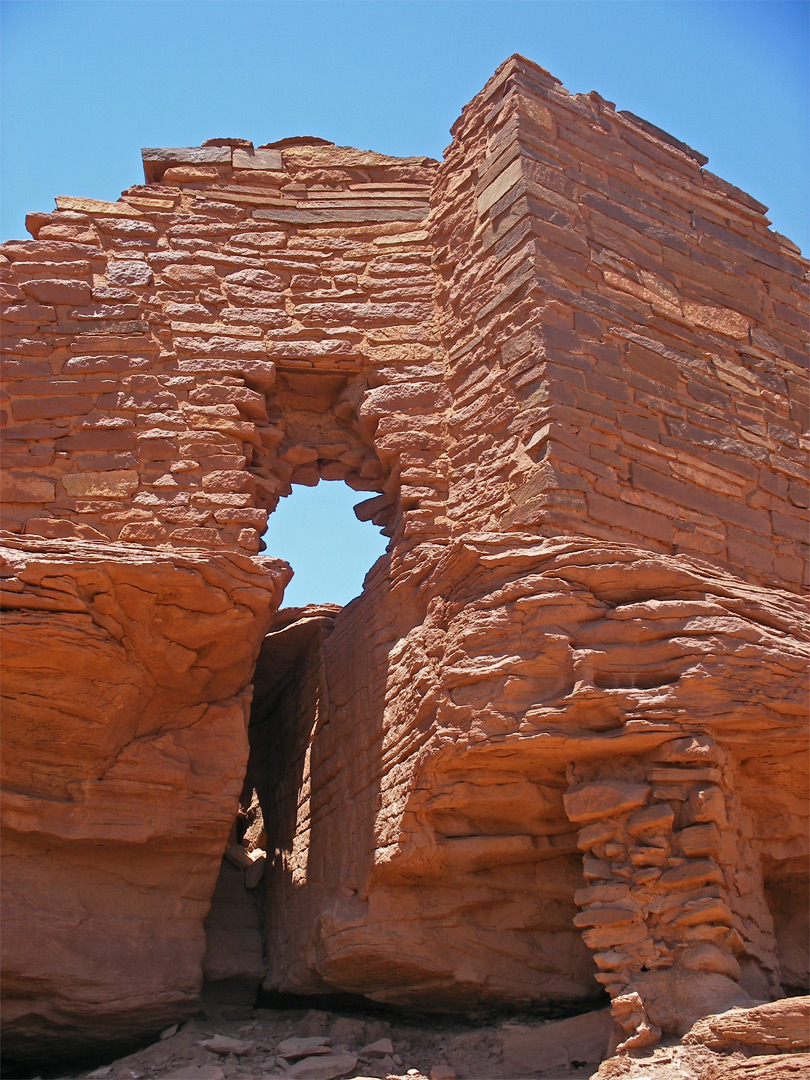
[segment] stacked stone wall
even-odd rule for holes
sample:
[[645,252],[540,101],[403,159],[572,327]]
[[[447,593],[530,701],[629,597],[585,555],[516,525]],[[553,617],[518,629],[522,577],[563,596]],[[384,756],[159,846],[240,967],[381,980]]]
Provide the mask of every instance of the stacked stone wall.
[[[438,369],[434,361],[432,283],[421,220],[426,216],[433,165],[426,159],[390,159],[313,140],[296,140],[279,150],[230,145],[143,152],[148,184],[127,190],[118,203],[59,197],[55,213],[28,216],[36,240],[8,243],[3,250],[6,325],[4,522],[7,529],[42,535],[79,535],[178,546],[229,546],[256,553],[267,516],[291,484],[341,478],[357,489],[386,493],[368,512],[391,522],[404,483],[407,507],[416,507],[420,490],[434,483],[398,419],[404,382],[415,383],[422,401],[406,411],[432,411]],[[372,438],[381,420],[379,455]]]
[[[807,976],[787,955],[803,931],[785,911],[807,886],[807,606],[796,594],[805,555],[803,452],[806,265],[789,241],[768,230],[761,205],[706,171],[701,155],[595,95],[570,96],[550,74],[518,56],[506,62],[462,114],[443,162],[390,158],[305,137],[255,149],[242,139],[144,152],[146,180],[113,203],[59,197],[55,213],[31,215],[32,240],[3,246],[0,271],[7,307],[3,511],[11,551],[60,556],[53,575],[11,555],[4,586],[18,657],[54,623],[69,625],[77,654],[89,636],[140,647],[137,602],[183,624],[183,642],[148,660],[172,686],[171,663],[188,670],[183,739],[216,749],[223,732],[202,729],[196,709],[227,698],[233,730],[227,784],[204,824],[205,881],[212,885],[245,766],[267,820],[266,938],[269,989],[310,993],[329,989],[430,1008],[587,1002],[607,986],[630,1041],[678,1029],[692,1013],[687,990],[698,983],[725,1006]],[[358,600],[311,631],[288,618],[259,646],[288,572],[257,555],[267,516],[293,485],[336,479],[372,496],[356,509],[392,540]],[[117,795],[87,780],[108,767],[86,730],[105,730],[104,704],[71,674],[82,762],[35,761],[25,748],[53,719],[48,695],[21,690],[12,763],[34,761],[21,796],[27,820],[4,818],[24,869],[38,818],[51,830],[62,777],[93,795],[83,827],[94,839]],[[183,754],[163,764],[163,722],[141,731],[137,707],[111,753],[132,786],[136,826],[156,775],[182,795]],[[36,1055],[39,1016],[62,1017],[63,976],[53,970],[32,986],[23,946],[14,990],[18,1040]],[[189,1009],[201,982],[202,911],[211,893],[202,886],[184,935],[196,950],[183,979]],[[97,548],[118,568],[136,564],[122,590],[95,603]],[[195,627],[187,628],[173,570],[199,567]],[[92,964],[96,1002],[127,975],[119,965]],[[206,671],[229,655],[240,684],[208,687]],[[116,1026],[113,1006],[87,1010],[86,1034]],[[241,737],[253,678],[252,760]],[[706,762],[676,750],[686,735],[706,750]],[[28,889],[11,875],[12,919]],[[177,1004],[173,990],[158,1010],[165,1020]],[[131,1006],[142,1031],[158,1021]]]
[[[802,440],[807,423],[807,265],[791,242],[768,229],[762,205],[702,168],[705,157],[596,95],[572,96],[543,70],[518,59],[507,63],[463,113],[436,187],[442,202],[432,217],[439,265],[450,268],[439,296],[455,414],[466,423],[451,449],[450,515],[458,528],[492,525],[642,542],[653,550],[698,554],[752,578],[799,585],[806,562],[806,503]],[[498,432],[501,452],[495,460],[483,432]]]

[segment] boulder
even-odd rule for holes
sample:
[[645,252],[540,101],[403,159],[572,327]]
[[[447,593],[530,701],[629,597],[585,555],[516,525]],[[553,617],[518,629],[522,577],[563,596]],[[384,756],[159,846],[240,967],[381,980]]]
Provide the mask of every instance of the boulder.
[[247,722],[253,661],[289,574],[283,563],[255,564],[239,554],[176,550],[158,554],[135,546],[9,537],[5,541],[2,566],[4,693],[2,934],[4,1053],[15,1059],[35,1061],[130,1044],[192,1014],[199,1000],[205,942],[203,925],[238,801],[247,757]]

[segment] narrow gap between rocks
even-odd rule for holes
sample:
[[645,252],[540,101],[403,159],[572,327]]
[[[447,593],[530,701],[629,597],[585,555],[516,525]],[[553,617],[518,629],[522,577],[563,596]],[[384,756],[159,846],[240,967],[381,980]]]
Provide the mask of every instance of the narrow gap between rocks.
[[359,495],[342,482],[321,482],[314,486],[293,485],[291,496],[282,499],[270,518],[264,539],[267,553],[291,563],[295,574],[257,660],[250,728],[250,758],[237,817],[232,828],[206,924],[207,947],[203,1000],[222,1005],[253,1005],[261,987],[266,962],[264,925],[266,912],[264,875],[278,860],[277,846],[290,842],[285,829],[265,817],[262,804],[271,801],[269,791],[285,783],[297,756],[274,722],[275,702],[283,686],[295,678],[310,646],[330,633],[334,620],[344,606],[362,591],[365,574],[384,552],[387,541],[372,524],[359,522],[353,511]]

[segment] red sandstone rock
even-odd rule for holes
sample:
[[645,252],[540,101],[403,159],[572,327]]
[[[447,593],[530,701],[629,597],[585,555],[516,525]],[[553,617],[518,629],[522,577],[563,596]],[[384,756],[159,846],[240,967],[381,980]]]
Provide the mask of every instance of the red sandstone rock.
[[736,1008],[718,1015],[709,1015],[697,1022],[681,1043],[638,1055],[635,1059],[613,1058],[602,1064],[593,1080],[684,1080],[697,1076],[711,1080],[794,1080],[807,1075],[810,1068],[810,1053],[806,1052],[810,1043],[810,1001],[804,997],[785,999],[745,1009]]
[[528,1074],[558,1067],[567,1067],[573,1062],[599,1062],[605,1057],[613,1026],[613,1019],[609,1010],[601,1010],[540,1026],[508,1024],[503,1027],[503,1063],[513,1075]]
[[[338,987],[396,1002],[426,1002],[439,1009],[483,998],[503,1004],[519,985],[528,1002],[586,995],[593,974],[569,929],[577,923],[575,902],[598,914],[602,929],[585,934],[608,973],[598,979],[619,991],[655,967],[663,988],[650,1005],[656,1027],[684,1031],[713,1001],[746,1002],[748,994],[725,976],[741,960],[774,972],[774,945],[751,839],[759,836],[775,858],[802,842],[801,687],[806,634],[783,636],[789,625],[801,626],[803,606],[791,599],[772,638],[771,595],[686,562],[622,548],[490,534],[437,557],[434,572],[418,571],[421,600],[399,587],[401,612],[428,606],[425,618],[393,644],[376,614],[391,569],[379,567],[362,599],[337,616],[331,638],[301,656],[299,681],[278,697],[272,712],[255,712],[304,772],[293,788],[275,768],[255,780],[265,811],[289,836],[286,860],[267,877],[274,914],[269,985],[287,989]],[[697,764],[659,766],[684,752],[683,718],[744,758],[759,723],[767,727],[772,751],[799,768],[788,785],[768,796],[790,806],[791,833],[776,837],[773,812],[762,813],[759,768],[753,761],[733,771],[704,769],[706,736],[694,740]],[[685,860],[677,845],[686,816],[664,834],[621,835],[643,795],[658,821],[685,814],[689,793],[716,790],[723,809],[732,782],[738,817],[713,860]],[[582,885],[576,830],[564,809],[566,763],[574,792],[587,790],[575,775],[605,775],[607,790],[640,792],[629,804],[605,810],[607,831],[591,838],[593,824],[581,829],[585,878],[606,891],[576,893]],[[692,973],[679,979],[693,1000],[666,990],[672,963]],[[529,957],[538,946],[545,960],[543,981],[532,977]],[[376,660],[370,670],[356,670],[348,658],[357,649]],[[374,726],[357,722],[357,700],[376,718]],[[334,757],[355,763],[351,774],[333,771]],[[615,891],[622,883],[632,888],[632,907]],[[306,928],[319,919],[320,938],[313,943]],[[749,699],[741,706],[736,689],[743,678]],[[327,703],[317,693],[323,679],[332,689]],[[770,695],[774,677],[780,682],[779,705]],[[702,936],[719,951],[697,950]],[[336,814],[340,791],[349,803]],[[373,668],[388,670],[383,686]],[[729,957],[723,977],[716,964]]]
[[728,1012],[698,1020],[684,1038],[684,1043],[699,1043],[712,1049],[725,1051],[751,1047],[782,1052],[805,1051],[810,1050],[810,996],[785,999],[747,1009],[734,1009]]
[[5,1048],[21,1058],[57,1053],[67,1042],[74,1051],[129,1043],[194,1010],[202,982],[203,923],[242,784],[252,661],[288,574],[283,563],[268,562],[264,568],[239,555],[173,551],[162,555],[135,546],[5,536],[2,565],[3,641],[3,948]]
[[[806,492],[799,440],[810,416],[805,400],[804,259],[767,226],[762,206],[701,168],[702,155],[593,95],[572,97],[542,68],[513,56],[463,111],[444,162],[387,157],[306,138],[254,150],[239,139],[143,153],[146,181],[115,204],[68,198],[30,221],[39,238],[2,247],[8,324],[3,522],[35,554],[33,578],[18,578],[10,669],[22,671],[17,719],[7,727],[11,842],[29,853],[9,880],[12,914],[42,903],[49,953],[13,934],[7,1045],[32,1053],[37,1009],[42,1044],[107,1038],[128,1016],[134,1033],[185,1015],[200,987],[202,931],[248,755],[241,728],[259,651],[245,807],[258,790],[266,836],[267,988],[305,993],[347,991],[398,1004],[443,1009],[567,1001],[584,1009],[606,987],[632,1041],[685,1030],[707,1010],[772,997],[807,980],[807,608],[797,595],[806,565]],[[374,495],[358,514],[383,526],[392,543],[356,604],[279,623],[261,645],[282,574],[252,560],[267,515],[292,486],[324,477]],[[109,994],[107,979],[145,937],[152,951],[124,1000]],[[83,912],[115,910],[123,879],[127,925],[102,940]],[[115,814],[97,794],[99,759],[113,769]],[[99,541],[48,540],[64,529]],[[59,708],[30,693],[41,683]],[[43,902],[43,877],[61,885]]]

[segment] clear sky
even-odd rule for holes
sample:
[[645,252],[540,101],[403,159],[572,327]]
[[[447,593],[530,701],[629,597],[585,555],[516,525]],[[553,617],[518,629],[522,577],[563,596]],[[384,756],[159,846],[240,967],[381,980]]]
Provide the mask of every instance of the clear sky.
[[[773,226],[809,251],[808,174],[810,170],[809,71],[810,4],[803,0],[521,0],[327,0],[88,0],[3,0],[0,74],[2,239],[23,237],[26,212],[52,209],[56,194],[115,199],[123,188],[142,181],[140,146],[194,146],[213,136],[240,136],[261,143],[303,133],[396,155],[441,156],[454,120],[503,59],[517,51],[546,67],[573,92],[593,90],[672,133],[709,157],[709,168],[770,206]],[[363,572],[336,569],[328,573],[329,586],[289,586],[288,601],[345,600],[358,591]],[[336,524],[327,547],[357,553],[372,525],[345,534]],[[305,531],[324,533],[305,511],[291,512],[299,492],[284,503]],[[290,541],[299,553],[299,580],[304,576],[303,541]],[[349,504],[359,498],[340,485]],[[302,500],[327,490],[323,483]]]

